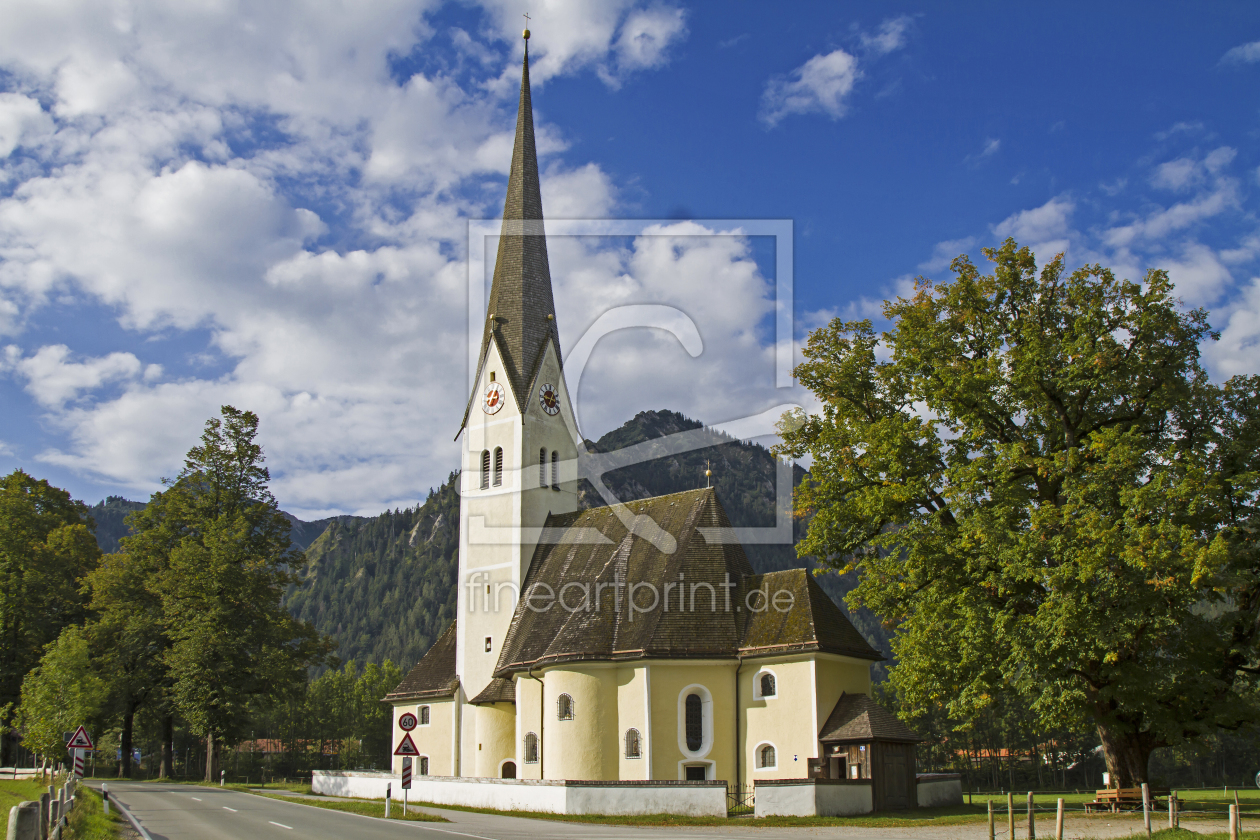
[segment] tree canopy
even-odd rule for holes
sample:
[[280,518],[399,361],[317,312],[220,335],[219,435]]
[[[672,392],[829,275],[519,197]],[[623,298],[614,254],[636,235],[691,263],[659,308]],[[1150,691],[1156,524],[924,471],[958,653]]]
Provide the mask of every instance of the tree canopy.
[[[0,709],[16,707],[25,675],[38,663],[47,645],[55,640],[63,627],[83,621],[85,599],[79,589],[79,579],[97,564],[100,553],[91,531],[92,521],[83,502],[75,501],[64,491],[18,470],[0,479]],[[8,738],[0,739],[0,745],[8,746]],[[7,760],[8,755],[0,755],[0,762]]]
[[1121,280],[1097,264],[1067,274],[1061,254],[1038,270],[1033,252],[1009,240],[985,253],[994,268],[987,276],[964,255],[953,261],[951,282],[917,281],[913,296],[884,304],[890,328],[877,335],[870,321],[833,322],[810,335],[797,376],[821,401],[818,413],[785,416],[781,453],[814,459],[811,474],[797,492],[798,513],[813,517],[798,551],[861,575],[849,603],[868,606],[897,629],[891,678],[902,697],[919,704],[945,703],[953,715],[975,714],[1005,691],[1021,697],[1049,721],[1095,723],[1110,770],[1122,786],[1145,779],[1152,749],[1256,718],[1260,586],[1255,541],[1260,380],[1245,376],[1214,384],[1200,365],[1200,344],[1213,338],[1205,311],[1182,309],[1166,273],[1153,269],[1139,282]]

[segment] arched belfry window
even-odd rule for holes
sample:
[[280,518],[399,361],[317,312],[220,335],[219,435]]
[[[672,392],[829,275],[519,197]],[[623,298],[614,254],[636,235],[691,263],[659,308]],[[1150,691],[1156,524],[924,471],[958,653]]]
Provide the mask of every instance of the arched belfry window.
[[490,488],[490,470],[491,456],[489,450],[483,450],[481,457],[481,467],[480,488],[484,490]]
[[548,486],[547,477],[547,449],[541,448],[539,456],[539,486],[544,488]]
[[685,702],[685,737],[688,750],[694,752],[699,750],[703,743],[703,705],[701,696],[697,693],[687,695]]
[[561,694],[557,699],[557,718],[560,720],[572,720],[574,716],[574,705],[571,696],[567,694]]
[[760,693],[762,697],[772,697],[776,696],[776,685],[775,676],[770,673],[763,673],[760,677]]
[[641,758],[641,736],[639,731],[634,728],[629,728],[625,734],[625,758]]
[[533,732],[529,732],[525,735],[523,746],[524,758],[524,762],[528,764],[533,763],[538,763],[538,736]]
[[759,748],[757,752],[757,764],[758,768],[774,768],[776,765],[776,753],[775,746],[767,744]]
[[493,485],[497,487],[502,485],[503,469],[503,451],[502,447],[496,447],[494,451],[494,460]]
[[559,455],[558,451],[552,451],[551,456],[551,485],[553,490],[560,490],[559,465]]

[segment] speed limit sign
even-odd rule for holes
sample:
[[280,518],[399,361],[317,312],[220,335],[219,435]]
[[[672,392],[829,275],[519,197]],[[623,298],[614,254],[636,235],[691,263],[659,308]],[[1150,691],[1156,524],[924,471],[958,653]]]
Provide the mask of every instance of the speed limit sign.
[[405,731],[411,731],[416,727],[418,722],[416,716],[412,713],[408,712],[401,715],[398,722],[400,728]]

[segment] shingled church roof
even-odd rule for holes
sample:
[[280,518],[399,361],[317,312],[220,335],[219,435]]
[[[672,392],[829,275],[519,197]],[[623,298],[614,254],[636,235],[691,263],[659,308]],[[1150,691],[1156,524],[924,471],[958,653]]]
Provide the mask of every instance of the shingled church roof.
[[[477,372],[480,377],[491,342],[495,342],[506,367],[505,371],[520,409],[526,405],[534,376],[548,340],[553,341],[558,359],[560,349],[544,228],[530,89],[527,46],[524,58],[515,138],[502,224]],[[465,411],[464,424],[478,395],[474,392]]]
[[383,698],[384,702],[445,698],[454,696],[459,684],[456,674],[456,622],[453,621],[425,655],[411,670],[394,690]]
[[[625,507],[635,519],[629,530],[612,506],[549,517],[546,527],[560,531],[557,541],[538,545],[494,674],[501,677],[532,668],[572,661],[656,658],[729,658],[820,651],[879,661],[883,657],[868,644],[803,568],[755,576],[738,542],[708,542],[703,531],[731,526],[713,489],[702,489],[627,503]],[[647,537],[657,525],[676,550],[665,551]],[[559,596],[568,587],[564,605],[550,601],[549,593]],[[630,609],[631,588],[640,611]],[[654,596],[661,601],[650,610]]]
[[864,693],[847,694],[841,696],[819,733],[818,740],[825,742],[869,742],[873,741],[918,742],[923,740],[897,718]]

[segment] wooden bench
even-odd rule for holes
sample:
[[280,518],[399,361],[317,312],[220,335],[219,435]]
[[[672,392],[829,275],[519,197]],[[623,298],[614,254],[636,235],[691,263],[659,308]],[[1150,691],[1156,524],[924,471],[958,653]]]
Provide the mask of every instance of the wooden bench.
[[[1096,810],[1106,810],[1113,812],[1129,809],[1141,809],[1143,804],[1142,787],[1118,789],[1104,789],[1096,790],[1095,801],[1085,803],[1085,813],[1090,813]],[[1150,792],[1152,811],[1160,807],[1159,796],[1168,797],[1169,790],[1152,790]]]

